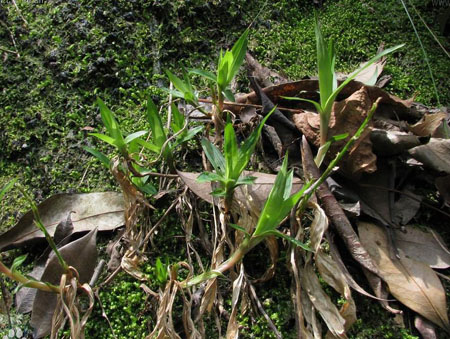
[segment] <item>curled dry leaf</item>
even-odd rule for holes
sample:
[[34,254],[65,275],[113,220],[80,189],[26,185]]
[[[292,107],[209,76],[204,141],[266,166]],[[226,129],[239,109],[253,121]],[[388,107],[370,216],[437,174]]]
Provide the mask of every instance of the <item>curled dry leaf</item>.
[[370,223],[360,222],[358,228],[360,234],[361,240],[368,251],[378,265],[380,271],[389,288],[391,294],[397,299],[405,305],[429,320],[441,327],[448,330],[450,327],[447,313],[446,296],[445,292],[441,283],[435,272],[427,265],[415,260],[409,258],[400,252],[400,259],[391,259],[388,242],[387,238],[383,229]]
[[[100,231],[112,230],[116,228],[124,225],[124,201],[121,193],[111,192],[104,192],[102,193],[76,194],[57,194],[51,197],[39,204],[38,209],[43,223],[50,235],[54,234],[57,224],[62,220],[66,219],[69,212],[73,211],[72,220],[74,229],[72,233],[87,232],[96,228]],[[4,250],[23,245],[26,242],[45,239],[43,233],[34,225],[32,212],[30,211],[23,216],[15,226],[0,236],[0,250]]]
[[320,250],[316,255],[316,266],[321,276],[325,281],[325,282],[331,286],[347,300],[341,307],[340,312],[345,321],[345,329],[347,332],[357,319],[356,314],[356,306],[352,297],[350,288],[343,273],[332,257]]
[[[348,139],[335,142],[331,146],[327,156],[328,160],[333,159],[336,154],[353,134],[357,131],[366,117],[374,102],[369,95],[366,87],[363,87],[344,100],[335,103],[331,115],[328,134],[329,138],[340,134],[349,133]],[[367,132],[360,137],[360,138],[347,155],[343,159],[341,165],[343,169],[353,175],[363,173],[361,172],[371,173],[376,170],[376,157],[372,150],[372,143]],[[306,137],[309,141],[318,147],[320,143],[319,131],[320,127],[320,118],[319,114],[311,112],[307,112],[302,114],[296,114],[293,118],[296,126]],[[369,122],[369,128],[374,123]]]
[[421,162],[426,166],[438,172],[445,172],[446,174],[450,174],[450,139],[445,139],[431,138],[429,142],[425,145],[418,146],[411,149],[408,152],[413,158]]
[[314,218],[311,225],[310,230],[311,247],[315,253],[318,253],[321,243],[324,234],[328,228],[328,219],[323,209],[315,202],[311,202],[311,204],[314,209]]
[[[94,229],[83,237],[66,245],[59,250],[62,256],[68,265],[74,267],[79,274],[80,283],[88,283],[95,269],[97,256],[96,239],[97,229]],[[51,330],[52,320],[53,315],[57,302],[57,295],[49,292],[45,292],[38,290],[34,301],[30,324],[34,329],[34,338],[41,338],[49,334]],[[49,258],[42,276],[41,280],[55,285],[59,285],[61,277],[64,272],[56,256],[52,253]]]
[[227,331],[226,336],[227,339],[235,339],[239,338],[239,326],[237,321],[238,303],[241,290],[244,279],[244,267],[241,262],[239,275],[233,282],[233,286],[232,297],[231,308],[232,310],[227,327]]
[[[59,223],[56,228],[54,236],[54,241],[58,249],[67,244],[70,240],[73,230],[73,224],[71,220],[71,212],[69,212],[67,218]],[[23,313],[31,312],[37,289],[24,287],[16,293],[16,308],[18,312]],[[33,269],[29,276],[30,276],[37,280],[41,280],[42,275],[44,272],[49,255],[51,252],[51,247],[49,246],[36,261]]]
[[341,338],[345,333],[345,320],[341,315],[338,310],[329,297],[323,290],[321,286],[318,278],[310,262],[305,265],[305,267],[300,269],[300,273],[302,278],[301,281],[303,288],[306,292],[310,300],[319,313],[333,335]]
[[422,117],[420,121],[413,125],[409,125],[409,130],[413,133],[418,136],[430,136],[439,138],[443,138],[444,134],[442,130],[442,123],[446,118],[448,114],[441,112],[431,114],[427,114]]

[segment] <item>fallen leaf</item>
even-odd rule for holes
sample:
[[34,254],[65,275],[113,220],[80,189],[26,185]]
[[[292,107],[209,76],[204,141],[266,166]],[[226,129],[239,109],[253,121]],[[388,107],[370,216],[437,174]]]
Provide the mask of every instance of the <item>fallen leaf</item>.
[[[73,233],[86,232],[96,228],[100,231],[112,230],[116,228],[124,225],[124,201],[121,193],[111,192],[104,192],[102,193],[74,194],[57,194],[47,199],[38,206],[39,213],[43,223],[50,235],[53,236],[58,223],[66,218],[69,212],[73,211],[72,220],[74,229]],[[0,235],[0,250],[5,250],[24,245],[28,241],[44,240],[44,234],[34,225],[32,212],[30,211],[23,216],[15,226],[6,232]]]
[[[19,313],[28,313],[32,311],[33,303],[38,289],[23,287],[16,293],[16,308]],[[73,232],[73,224],[71,220],[71,212],[69,212],[67,218],[59,223],[56,228],[54,236],[54,241],[58,249],[61,248],[68,243]],[[41,280],[43,274],[50,254],[53,252],[49,245],[36,261],[32,271],[29,275],[30,276],[37,280]]]
[[435,185],[439,192],[444,202],[447,206],[450,206],[450,175],[446,175],[448,176],[439,177],[435,179]]
[[444,172],[450,175],[450,139],[445,139],[431,138],[429,142],[425,145],[418,146],[411,149],[408,152],[413,158],[423,163],[427,167],[431,168],[438,172]]
[[[271,190],[277,175],[257,172],[244,171],[242,176],[252,176],[256,177],[254,184],[240,186],[236,188],[234,198],[244,203],[250,198],[252,206],[258,209],[258,216]],[[211,195],[212,189],[210,183],[201,183],[197,182],[197,177],[201,174],[199,173],[177,171],[178,174],[182,180],[189,188],[193,192],[202,199],[213,204],[213,200]],[[302,183],[301,179],[295,178],[293,180],[292,193],[298,192],[301,189]]]
[[442,112],[431,114],[425,114],[416,124],[408,126],[410,131],[416,135],[421,136],[430,136],[439,138],[443,138],[444,136],[441,129],[442,125],[442,121],[446,120],[447,114]]
[[352,297],[350,288],[346,281],[344,274],[332,257],[320,250],[316,255],[316,266],[321,276],[327,284],[331,286],[346,299],[346,302],[341,306],[340,313],[345,320],[345,329],[347,332],[357,319],[356,314],[356,306]]
[[400,154],[409,149],[425,144],[429,141],[429,137],[421,137],[397,131],[389,131],[378,129],[374,129],[370,135],[370,139],[373,144],[373,150],[377,155],[388,156],[396,155]]
[[324,211],[317,203],[310,202],[314,209],[314,218],[311,224],[310,233],[311,247],[314,253],[318,253],[321,243],[324,234],[328,228],[328,219]]
[[[73,267],[79,272],[80,283],[88,283],[94,271],[97,257],[96,240],[97,229],[94,229],[81,238],[66,245],[59,250],[62,256],[68,265]],[[33,308],[30,323],[34,330],[33,336],[36,338],[41,338],[49,334],[51,330],[52,318],[57,302],[57,294],[38,290],[33,304]],[[52,251],[43,274],[41,280],[59,286],[61,277],[64,272],[56,256]]]
[[[329,125],[328,138],[345,133],[349,133],[347,139],[333,143],[330,148],[326,158],[329,161],[334,158],[337,153],[343,146],[356,132],[366,117],[374,102],[370,97],[366,87],[362,87],[361,89],[355,92],[348,98],[334,104]],[[376,171],[376,157],[372,150],[372,144],[368,132],[373,123],[369,122],[369,127],[352,148],[343,158],[340,164],[341,168],[351,175],[357,175],[363,172],[370,173]],[[294,122],[298,129],[305,135],[309,142],[318,147],[320,143],[320,118],[319,114],[311,112],[306,112],[302,114],[296,114],[293,116]]]
[[427,265],[407,257],[400,252],[400,259],[391,259],[387,238],[383,229],[370,223],[360,222],[358,228],[361,240],[368,251],[378,265],[380,271],[389,288],[390,292],[394,297],[405,305],[434,323],[447,330],[450,328],[447,312],[446,297],[445,291],[439,279],[434,271]]
[[435,269],[445,269],[450,267],[450,251],[444,247],[444,242],[430,231],[423,231],[417,227],[409,226],[404,226],[405,231],[395,230],[395,237],[397,246],[400,252],[402,252],[405,257],[424,263]]
[[341,315],[336,307],[332,302],[329,296],[323,291],[318,278],[312,266],[312,262],[308,262],[304,268],[300,268],[301,280],[302,285],[312,303],[319,313],[333,335],[341,337],[345,334],[345,320]]
[[[381,58],[376,62],[372,64],[362,71],[356,76],[354,80],[364,83],[366,85],[370,86],[374,86],[376,83],[378,78],[381,74],[383,72],[384,66],[386,62],[386,58]],[[363,67],[366,63],[362,63],[359,67]]]

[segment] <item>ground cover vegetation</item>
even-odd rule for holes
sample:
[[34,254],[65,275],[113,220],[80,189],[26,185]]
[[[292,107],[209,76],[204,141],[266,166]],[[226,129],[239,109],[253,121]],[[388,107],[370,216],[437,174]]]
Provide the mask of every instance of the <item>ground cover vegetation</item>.
[[[185,2],[157,1],[49,1],[0,3],[2,65],[0,71],[2,91],[0,120],[1,228],[8,229],[31,207],[30,217],[20,220],[22,234],[32,240],[33,217],[41,229],[53,224],[53,254],[43,267],[44,285],[22,273],[29,272],[43,245],[2,253],[3,272],[27,286],[56,292],[50,315],[34,307],[48,297],[38,291],[34,305],[24,299],[11,310],[7,295],[17,286],[2,279],[4,334],[31,333],[57,335],[66,315],[71,323],[58,335],[96,337],[176,337],[181,335],[216,337],[221,333],[231,337],[296,337],[296,332],[307,336],[340,335],[346,332],[349,337],[414,337],[436,325],[444,336],[448,326],[445,298],[448,282],[442,286],[437,277],[425,282],[436,289],[429,291],[415,278],[436,275],[428,266],[411,264],[409,251],[400,245],[411,240],[395,230],[397,225],[417,238],[428,237],[408,227],[410,222],[435,231],[429,241],[418,242],[428,251],[434,245],[439,262],[430,263],[432,268],[446,269],[445,243],[449,239],[448,218],[429,208],[448,210],[445,200],[446,169],[423,161],[417,151],[409,154],[425,163],[425,167],[407,167],[403,149],[391,154],[377,153],[374,161],[359,162],[352,157],[374,127],[371,118],[377,109],[397,114],[411,125],[418,121],[425,108],[391,97],[388,92],[432,107],[449,105],[449,58],[423,26],[412,3],[446,48],[444,7],[436,2],[407,2],[434,74],[433,84],[416,37],[401,2],[327,1],[316,10],[322,24],[318,25],[313,1],[243,2],[239,1]],[[337,165],[356,179],[360,189],[380,185],[400,196],[357,193],[365,205],[360,210],[388,228],[387,236],[366,219],[352,219],[361,239],[340,220],[332,219],[337,207],[322,200],[327,193],[321,184]],[[388,63],[376,66],[392,78],[379,90],[352,83],[327,105],[326,100],[337,87],[341,74],[349,74],[375,55],[382,41],[386,48],[405,43],[402,48],[385,49]],[[413,128],[409,148],[428,143],[445,150],[445,113],[429,110],[437,122],[423,132]],[[88,195],[60,195],[45,206],[34,206],[57,193],[92,192],[119,191],[117,195],[99,197],[97,213],[82,210]],[[266,80],[256,71],[249,85],[242,67],[246,51],[271,70]],[[340,128],[336,112],[347,115],[345,105],[355,98],[363,107],[353,127]],[[313,117],[314,105],[321,114],[320,133],[295,114],[304,109]],[[414,303],[399,288],[407,277],[419,284]],[[102,233],[95,247],[95,231],[79,236],[90,229],[79,222],[79,216],[93,219]],[[404,210],[421,196],[425,204],[402,214],[382,215],[388,209]],[[278,96],[259,88],[265,81],[277,83],[282,77]],[[386,304],[387,294],[373,286],[386,286],[401,303]],[[22,245],[22,241],[7,234],[0,248]],[[406,188],[398,173],[412,173],[417,183]],[[99,256],[109,262],[107,271],[95,267],[98,246]],[[400,274],[389,251],[405,265],[407,274]],[[350,273],[337,266],[339,250]],[[297,83],[288,81],[319,74],[319,78]],[[31,323],[17,310],[32,309]],[[322,149],[315,162],[309,144]],[[371,287],[383,306],[366,296]],[[73,259],[81,245],[86,248],[84,257]],[[243,118],[242,107],[251,107],[250,119]],[[363,164],[378,174],[368,179]],[[336,55],[325,40],[334,40]],[[283,99],[299,95],[304,102]],[[274,127],[281,140],[269,136]],[[325,137],[329,121],[336,124]],[[401,201],[400,197],[412,195],[417,199]],[[264,68],[247,57],[247,64]],[[319,201],[310,201],[316,190]],[[333,233],[345,239],[333,241]],[[384,197],[392,206],[379,203]],[[28,296],[29,288],[18,292]],[[71,207],[56,204],[58,199]]]

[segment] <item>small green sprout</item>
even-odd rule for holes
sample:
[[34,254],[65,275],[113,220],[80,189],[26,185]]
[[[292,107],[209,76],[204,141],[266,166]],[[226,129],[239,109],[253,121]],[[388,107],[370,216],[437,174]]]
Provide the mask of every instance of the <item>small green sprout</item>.
[[251,176],[241,177],[242,173],[247,166],[261,133],[263,126],[274,110],[274,108],[270,113],[266,115],[259,125],[244,142],[239,148],[236,136],[232,123],[228,122],[225,127],[224,140],[224,154],[212,143],[206,139],[202,139],[202,147],[215,172],[203,172],[196,180],[200,182],[208,182],[215,181],[219,182],[220,187],[212,192],[213,195],[225,197],[225,209],[228,210],[231,204],[234,189],[238,186],[252,184],[256,178]]
[[335,61],[336,57],[335,52],[334,45],[332,41],[327,42],[323,36],[319,20],[316,14],[315,21],[315,31],[317,50],[317,58],[319,82],[320,103],[308,99],[293,97],[284,97],[288,99],[305,101],[314,105],[320,116],[320,148],[316,158],[316,163],[320,165],[331,143],[327,143],[328,137],[329,122],[331,115],[333,105],[338,95],[344,87],[360,73],[378,60],[384,56],[393,52],[404,46],[404,43],[387,49],[379,53],[362,66],[353,72],[338,86],[335,70]]

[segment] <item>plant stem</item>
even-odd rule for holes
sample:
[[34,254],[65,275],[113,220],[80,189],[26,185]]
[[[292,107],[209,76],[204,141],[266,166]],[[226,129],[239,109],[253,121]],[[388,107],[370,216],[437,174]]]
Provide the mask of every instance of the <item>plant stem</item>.
[[20,184],[18,187],[21,192],[28,201],[30,205],[34,218],[34,222],[38,229],[42,231],[49,245],[55,253],[57,257],[59,262],[65,273],[68,273],[69,267],[61,255],[57,247],[52,238],[48,232],[41,219],[39,213],[38,209],[32,198],[28,194]]
[[60,293],[59,287],[51,284],[38,281],[31,280],[26,277],[20,273],[16,271],[12,271],[8,268],[0,261],[0,272],[7,276],[9,278],[27,286],[27,287],[36,288],[46,292]]
[[263,237],[246,237],[240,245],[231,256],[231,257],[220,265],[217,269],[210,271],[206,272],[191,279],[187,281],[185,281],[180,285],[184,288],[191,287],[198,284],[203,282],[212,278],[212,273],[216,272],[216,276],[224,273],[230,269],[235,265],[254,247],[262,241],[266,237],[262,236]]

